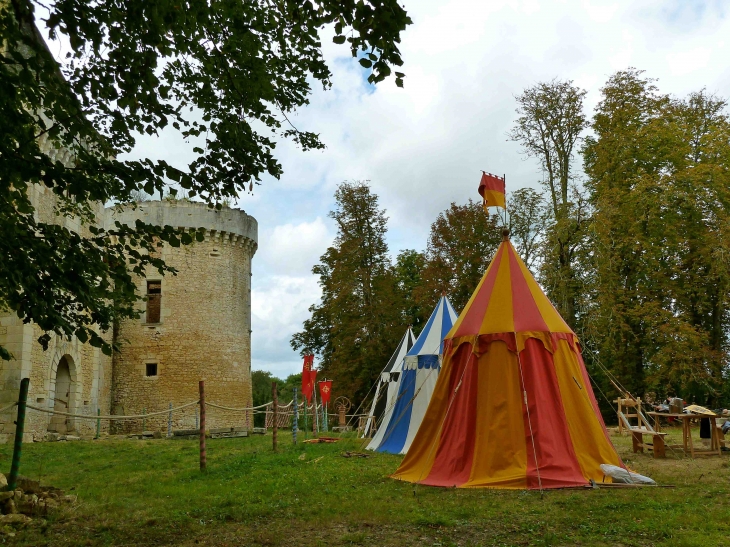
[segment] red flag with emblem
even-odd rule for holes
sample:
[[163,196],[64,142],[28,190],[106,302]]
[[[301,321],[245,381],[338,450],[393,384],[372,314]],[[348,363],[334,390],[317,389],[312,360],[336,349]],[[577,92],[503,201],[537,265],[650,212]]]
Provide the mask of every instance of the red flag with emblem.
[[309,354],[304,356],[304,360],[302,374],[302,393],[308,402],[311,400],[313,392],[316,375],[316,371],[312,369],[313,365],[314,355]]
[[321,401],[323,405],[327,405],[330,399],[332,380],[326,380],[324,381],[320,381],[319,384],[320,393],[321,397]]

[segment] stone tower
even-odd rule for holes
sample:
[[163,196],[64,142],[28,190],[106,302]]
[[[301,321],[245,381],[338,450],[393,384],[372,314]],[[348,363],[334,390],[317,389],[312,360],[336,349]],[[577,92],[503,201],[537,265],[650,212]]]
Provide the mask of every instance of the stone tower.
[[[119,211],[108,210],[107,223],[118,221],[132,226],[137,219],[161,226],[168,225],[178,228],[205,228],[205,241],[175,248],[166,244],[160,251],[164,261],[178,271],[177,275],[161,275],[151,267],[144,279],[138,279],[138,293],[147,296],[142,317],[136,320],[125,320],[116,328],[115,337],[120,351],[114,354],[112,378],[112,413],[130,415],[165,410],[171,402],[174,407],[198,399],[199,380],[205,380],[206,402],[237,408],[251,407],[251,260],[257,248],[257,221],[243,211],[226,207],[218,211],[196,201],[148,201]],[[208,428],[237,427],[253,427],[252,415],[207,408],[207,424]],[[196,408],[191,407],[173,415],[173,428],[190,429],[196,426]],[[167,415],[146,419],[147,430],[166,430]],[[139,423],[119,422],[113,429],[120,431],[141,428]]]

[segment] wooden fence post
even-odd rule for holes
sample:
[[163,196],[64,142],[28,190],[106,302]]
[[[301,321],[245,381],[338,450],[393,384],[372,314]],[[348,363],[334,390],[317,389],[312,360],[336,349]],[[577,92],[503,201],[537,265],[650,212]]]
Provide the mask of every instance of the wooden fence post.
[[172,402],[170,402],[169,405],[168,419],[167,430],[167,436],[168,438],[172,437]]
[[200,454],[200,467],[201,471],[205,471],[207,466],[206,444],[205,433],[205,401],[204,382],[202,379],[199,383],[199,393],[200,399],[199,403],[200,407],[200,430],[199,434]]
[[273,415],[272,440],[273,448],[274,453],[277,451],[278,431],[278,404],[277,383],[272,381]]
[[293,444],[297,444],[298,419],[298,406],[297,389],[295,386],[293,389],[293,415],[292,428]]
[[16,488],[22,451],[22,446],[24,431],[24,426],[26,411],[27,398],[29,387],[30,378],[23,378],[20,383],[20,387],[18,403],[15,436],[14,447],[10,473],[7,478],[8,484],[7,490],[11,491]]

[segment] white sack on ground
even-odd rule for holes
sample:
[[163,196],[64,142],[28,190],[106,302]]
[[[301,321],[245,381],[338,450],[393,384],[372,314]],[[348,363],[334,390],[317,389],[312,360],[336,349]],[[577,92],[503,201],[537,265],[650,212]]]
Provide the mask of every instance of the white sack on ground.
[[635,473],[626,470],[616,466],[608,464],[601,464],[600,467],[606,476],[611,477],[614,483],[639,484],[656,485],[656,482],[651,478]]

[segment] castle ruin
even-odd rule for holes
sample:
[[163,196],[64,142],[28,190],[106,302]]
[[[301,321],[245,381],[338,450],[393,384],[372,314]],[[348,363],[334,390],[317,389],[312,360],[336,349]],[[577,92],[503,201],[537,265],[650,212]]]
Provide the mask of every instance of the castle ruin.
[[[257,248],[257,220],[240,210],[224,207],[219,211],[200,203],[183,200],[146,201],[120,210],[96,208],[98,226],[110,226],[116,221],[132,225],[138,219],[161,226],[168,225],[178,228],[205,228],[205,241],[178,247],[164,245],[160,251],[162,258],[179,273],[162,276],[152,267],[145,278],[138,278],[138,293],[147,299],[139,303],[144,312],[139,319],[121,321],[114,330],[103,335],[107,341],[116,341],[120,350],[110,357],[89,345],[52,334],[48,350],[44,351],[36,339],[43,333],[33,323],[25,324],[12,311],[0,311],[0,343],[12,353],[14,360],[0,362],[0,409],[17,400],[21,378],[30,377],[28,404],[71,414],[94,416],[100,414],[133,415],[163,410],[197,400],[199,380],[205,380],[207,401],[234,408],[251,407],[251,260]],[[56,434],[93,435],[96,421],[49,414],[28,410],[24,441],[43,440]],[[36,184],[30,190],[38,221],[60,223],[84,236],[89,229],[74,219],[56,216],[53,192]],[[208,408],[208,428],[253,426],[251,414]],[[16,409],[0,413],[0,443],[13,439]],[[173,415],[173,427],[185,429],[196,427],[196,408],[192,407]],[[100,423],[103,432],[141,431],[141,420]],[[166,431],[167,415],[145,419],[146,430]]]

